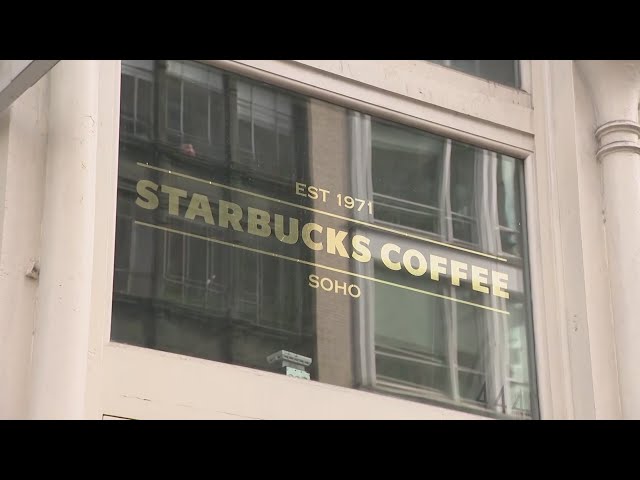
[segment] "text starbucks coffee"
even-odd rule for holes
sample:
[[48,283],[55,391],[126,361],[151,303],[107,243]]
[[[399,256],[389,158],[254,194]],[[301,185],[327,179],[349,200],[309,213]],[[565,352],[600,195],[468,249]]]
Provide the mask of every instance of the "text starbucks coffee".
[[[201,222],[261,237],[273,236],[284,244],[293,245],[302,242],[309,250],[320,251],[365,263],[372,261],[371,242],[367,236],[359,234],[349,237],[349,231],[327,227],[315,222],[302,222],[297,218],[274,214],[265,210],[220,199],[214,199],[214,207],[207,195],[163,184],[158,184],[146,179],[137,181],[136,191],[138,196],[135,202],[138,207],[148,210],[156,210],[160,204],[160,198],[164,196],[168,206],[168,214],[189,220]],[[378,257],[388,269],[396,271],[404,270],[415,277],[427,277],[436,282],[446,281],[459,288],[462,281],[469,281],[472,289],[485,294],[509,299],[508,273],[494,270],[429,253],[427,249],[404,249],[398,244],[388,242],[382,245]],[[355,298],[361,295],[356,285],[340,285],[336,292],[336,282],[329,278],[311,275],[308,282],[311,287],[350,295]],[[246,222],[246,231],[241,223]]]

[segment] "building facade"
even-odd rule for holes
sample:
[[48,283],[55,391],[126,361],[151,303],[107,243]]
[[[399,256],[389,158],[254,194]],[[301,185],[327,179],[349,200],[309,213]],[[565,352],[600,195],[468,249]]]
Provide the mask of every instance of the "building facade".
[[289,61],[62,60],[57,62],[0,61],[0,368],[0,418],[145,419],[640,419],[640,319],[640,292],[635,284],[640,270],[640,172],[639,123],[640,61],[481,60]]

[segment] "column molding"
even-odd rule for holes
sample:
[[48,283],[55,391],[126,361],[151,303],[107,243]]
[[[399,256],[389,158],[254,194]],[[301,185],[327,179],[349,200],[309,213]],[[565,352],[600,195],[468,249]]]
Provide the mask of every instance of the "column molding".
[[599,162],[608,154],[621,151],[626,151],[640,155],[640,144],[637,143],[640,136],[640,123],[630,120],[612,120],[601,125],[595,130],[595,135],[600,147],[596,154]]

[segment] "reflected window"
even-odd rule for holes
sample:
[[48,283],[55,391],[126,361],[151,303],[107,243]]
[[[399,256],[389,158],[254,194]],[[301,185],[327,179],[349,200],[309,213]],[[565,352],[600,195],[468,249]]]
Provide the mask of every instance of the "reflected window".
[[153,61],[130,61],[122,68],[121,97],[121,106],[120,125],[121,135],[146,138],[151,137],[153,126],[152,122],[153,116],[152,108],[153,88],[154,81],[153,76]]
[[194,61],[126,61],[122,63],[118,188],[111,341],[268,371],[348,388],[353,388],[500,417],[536,418],[538,414],[533,355],[522,160],[321,101],[196,62]]
[[237,82],[238,139],[238,161],[266,173],[277,176],[291,176],[295,171],[294,167],[293,115],[293,106],[290,98],[276,91],[244,82]]
[[445,140],[440,137],[415,133],[407,128],[382,122],[372,122],[372,154],[373,184],[376,218],[386,221],[434,233],[441,232],[441,207],[440,202]]

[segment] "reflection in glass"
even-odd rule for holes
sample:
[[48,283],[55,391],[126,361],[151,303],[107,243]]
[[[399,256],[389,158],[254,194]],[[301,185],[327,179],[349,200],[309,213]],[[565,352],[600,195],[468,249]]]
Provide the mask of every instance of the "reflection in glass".
[[400,126],[374,121],[372,125],[372,147],[373,185],[376,217],[382,220],[435,233],[440,232],[439,219],[439,208],[440,184],[438,180],[441,174],[445,142],[443,138],[414,132]]
[[519,61],[515,60],[429,60],[436,63],[473,75],[505,85],[515,87],[519,87]]
[[[449,392],[446,352],[447,346],[446,317],[442,298],[417,294],[411,291],[384,284],[375,284],[375,319],[376,365],[379,380],[403,383],[408,386],[426,388],[443,392]],[[410,275],[391,271],[383,266],[377,265],[375,269],[376,278],[403,285],[420,288],[421,283]]]
[[498,208],[502,251],[517,256],[521,256],[521,221],[519,217],[521,209],[520,194],[520,188],[521,166],[515,159],[502,155],[500,157],[498,175]]
[[[530,418],[538,415],[532,349],[524,226],[522,161],[320,101],[191,61],[127,61],[122,67],[120,151],[111,337],[113,341],[284,374],[268,357],[284,350],[308,358],[312,364],[304,366],[311,380],[473,410],[480,414]],[[453,261],[486,268],[487,293],[473,290],[469,275],[456,284],[450,270]],[[490,271],[496,269],[510,274],[509,300],[490,294]],[[381,245],[395,244],[392,269],[381,256]],[[432,277],[432,257],[444,259],[445,266],[439,277]],[[354,256],[358,235],[369,255]],[[401,253],[413,250],[408,272]],[[265,215],[258,228],[249,211]],[[312,234],[302,229],[315,224]]]
[[477,243],[476,212],[475,200],[477,196],[475,189],[476,181],[476,155],[478,151],[472,147],[455,142],[451,146],[451,188],[450,186],[452,232],[453,238],[470,243]]

